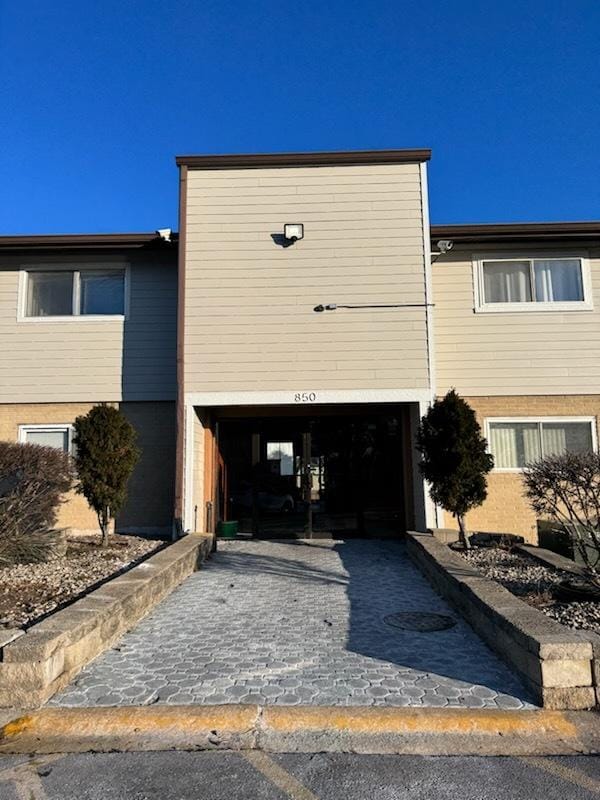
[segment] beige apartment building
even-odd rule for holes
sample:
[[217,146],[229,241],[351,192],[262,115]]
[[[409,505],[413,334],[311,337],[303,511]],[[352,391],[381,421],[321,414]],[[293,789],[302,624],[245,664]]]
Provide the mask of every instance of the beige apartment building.
[[[142,234],[0,237],[0,439],[38,443],[71,449],[72,422],[100,401],[117,405],[137,428],[142,457],[130,482],[128,503],[118,522],[119,530],[153,533],[170,533],[173,519],[176,376],[176,332],[177,276],[176,247],[153,234]],[[97,520],[82,496],[73,494],[60,509],[59,525],[81,531],[97,530]]]
[[[454,527],[453,521],[432,505],[418,470],[413,438],[420,418],[434,398],[454,387],[475,409],[495,459],[487,502],[467,519],[472,529],[517,532],[536,542],[537,521],[522,496],[520,469],[525,462],[545,453],[596,448],[600,393],[600,223],[561,223],[430,226],[428,212],[427,150],[180,157],[180,236],[161,233],[82,236],[0,237],[0,438],[69,446],[73,419],[99,401],[118,404],[137,427],[143,455],[132,480],[129,502],[116,527],[124,531],[214,530],[220,521],[237,520],[239,531],[256,535],[399,535],[408,528]],[[73,497],[61,509],[61,524],[80,530],[95,529],[95,521],[81,497]]]

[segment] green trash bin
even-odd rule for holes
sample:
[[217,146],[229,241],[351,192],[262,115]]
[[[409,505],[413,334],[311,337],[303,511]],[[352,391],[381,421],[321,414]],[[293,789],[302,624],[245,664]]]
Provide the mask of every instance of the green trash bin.
[[217,525],[217,535],[222,538],[236,538],[238,531],[238,521],[219,521]]

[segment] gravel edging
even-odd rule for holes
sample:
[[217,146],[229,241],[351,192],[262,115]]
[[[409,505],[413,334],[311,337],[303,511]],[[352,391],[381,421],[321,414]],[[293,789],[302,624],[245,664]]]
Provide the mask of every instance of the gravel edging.
[[67,541],[67,553],[42,563],[22,564],[0,568],[0,632],[7,629],[26,629],[43,620],[50,614],[67,606],[112,579],[131,569],[167,545],[163,540],[113,534],[107,547],[100,547],[101,536],[74,536]]
[[553,595],[557,584],[563,579],[581,575],[583,571],[562,557],[547,551],[534,553],[525,548],[517,548],[517,552],[494,548],[475,548],[467,552],[461,552],[460,557],[488,578],[494,580],[513,594],[551,618],[573,630],[588,631],[600,636],[600,604],[594,601],[562,602],[555,599]]

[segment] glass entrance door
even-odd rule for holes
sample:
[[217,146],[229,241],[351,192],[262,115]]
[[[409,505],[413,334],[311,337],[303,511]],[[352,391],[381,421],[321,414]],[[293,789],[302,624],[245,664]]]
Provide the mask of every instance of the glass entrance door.
[[392,414],[372,416],[330,417],[315,421],[311,429],[311,529],[315,537],[327,532],[335,536],[395,536],[404,529],[405,516],[401,466],[402,450],[402,437],[399,419]]
[[224,503],[217,503],[219,518],[237,521],[240,533],[266,538],[335,536],[395,536],[405,529],[403,471],[402,461],[403,447],[402,417],[392,411],[326,409],[320,412],[312,408],[309,413],[225,419],[219,423],[219,445],[223,458]]
[[290,537],[302,538],[309,535],[309,477],[306,466],[310,451],[310,433],[288,420],[264,420],[236,421],[223,426],[224,434],[221,443],[227,470],[228,498],[225,511],[227,518],[237,520],[239,533],[269,538]]
[[308,501],[306,459],[310,449],[310,434],[283,426],[269,426],[270,430],[253,434],[253,460],[254,464],[253,497],[253,534],[270,538],[281,536],[303,537],[310,533],[309,526],[309,511],[310,505]]

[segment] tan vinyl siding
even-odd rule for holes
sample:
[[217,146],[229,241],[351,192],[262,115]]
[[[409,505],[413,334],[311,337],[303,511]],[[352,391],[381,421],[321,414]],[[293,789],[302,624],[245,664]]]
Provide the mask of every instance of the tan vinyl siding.
[[127,264],[124,258],[98,255],[75,258],[71,256],[4,257],[0,266],[0,402],[11,403],[36,402],[68,402],[173,399],[175,395],[176,275],[175,266],[150,255],[130,259],[130,314],[126,320],[101,320],[71,319],[64,321],[18,321],[19,269],[38,264],[83,266],[87,263]]
[[[418,164],[374,166],[238,169],[188,171],[185,312],[185,392],[297,389],[427,388],[429,380],[427,366],[427,334],[424,308],[342,310],[315,314],[314,306],[327,303],[348,304],[425,303],[425,288],[420,173]],[[285,248],[271,238],[282,234],[285,222],[303,222],[305,239]]]
[[[454,386],[462,395],[543,395],[600,393],[600,252],[590,250],[590,264],[594,310],[474,313],[473,262],[474,254],[502,252],[505,256],[539,255],[544,251],[535,244],[502,249],[488,245],[475,251],[457,247],[433,264],[433,297],[435,305],[435,326],[437,390],[440,394]],[[582,247],[562,247],[547,250],[548,255],[582,254]]]

